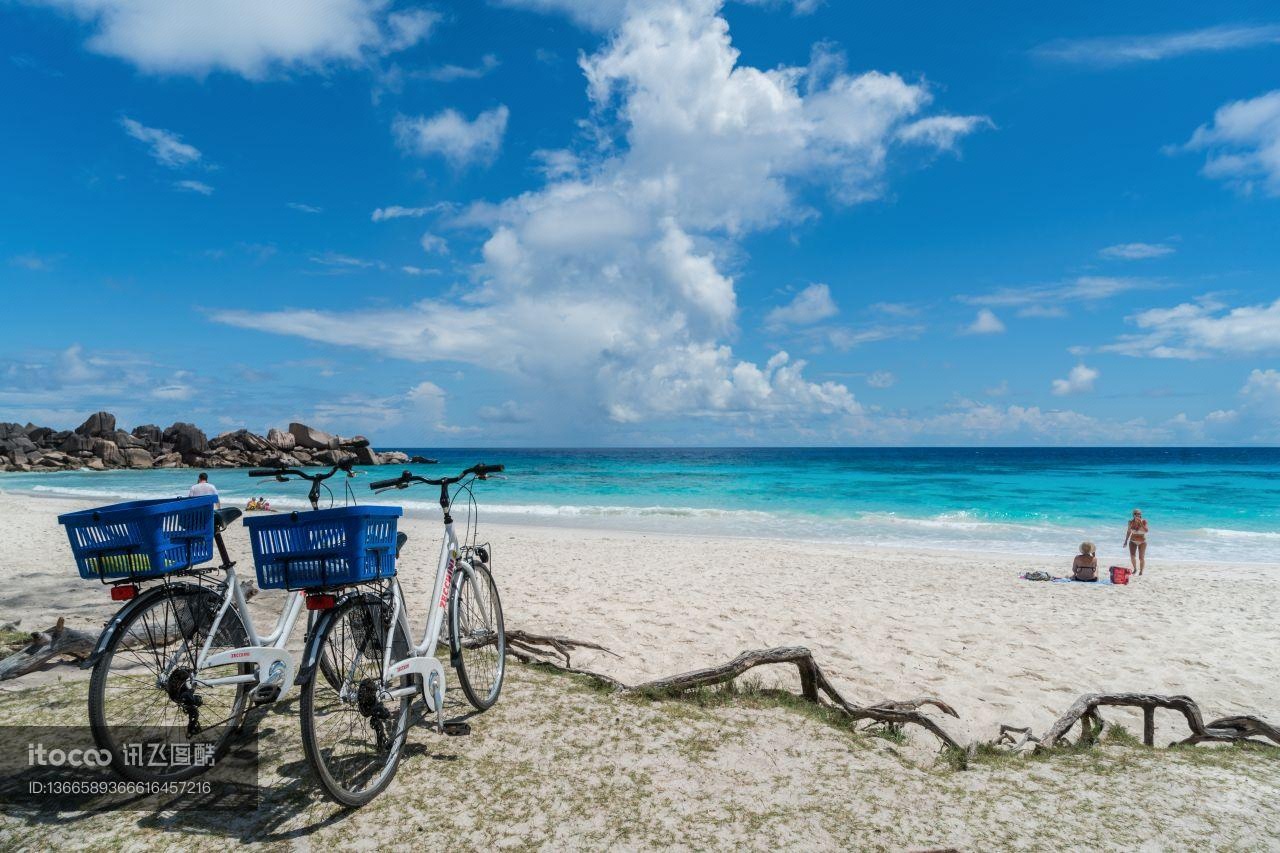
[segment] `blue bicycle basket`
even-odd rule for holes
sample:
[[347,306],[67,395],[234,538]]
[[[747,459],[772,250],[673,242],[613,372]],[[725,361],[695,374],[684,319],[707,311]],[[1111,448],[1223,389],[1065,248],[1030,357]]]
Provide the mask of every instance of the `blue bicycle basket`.
[[65,514],[58,517],[58,522],[65,527],[81,577],[106,581],[124,579],[145,579],[188,568],[213,559],[213,515],[216,497],[211,496],[139,500]]
[[265,589],[310,589],[343,586],[395,576],[395,545],[398,517],[402,516],[402,508],[392,506],[352,506],[332,509],[246,517],[243,523],[249,528],[259,587]]

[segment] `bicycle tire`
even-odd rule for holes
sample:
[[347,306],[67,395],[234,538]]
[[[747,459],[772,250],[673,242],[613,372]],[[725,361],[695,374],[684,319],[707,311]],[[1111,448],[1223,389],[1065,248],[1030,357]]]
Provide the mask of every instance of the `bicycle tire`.
[[[172,586],[145,603],[130,614],[94,666],[90,681],[88,709],[91,731],[98,746],[110,752],[112,768],[125,779],[137,782],[183,781],[204,772],[209,766],[196,764],[164,774],[130,761],[124,753],[124,745],[165,734],[168,743],[212,744],[214,762],[226,754],[231,739],[242,722],[248,702],[248,685],[199,686],[191,677],[185,683],[202,701],[196,713],[214,725],[184,737],[173,728],[184,729],[189,717],[170,690],[178,670],[195,671],[195,659],[222,604],[222,596],[206,587]],[[210,646],[210,654],[247,645],[249,639],[239,612],[228,607]],[[232,665],[202,672],[207,675],[246,674],[250,669],[244,665]],[[157,711],[155,719],[145,722],[123,718],[127,709]],[[170,670],[169,678],[162,681],[160,673]],[[129,668],[144,670],[130,675]]]
[[[382,662],[386,633],[383,616],[388,604],[374,595],[359,595],[342,602],[318,623],[312,641],[319,660],[331,654],[332,671],[342,675],[342,681],[335,689],[327,675],[317,678],[314,669],[301,688],[300,711],[303,746],[309,766],[330,799],[351,809],[371,802],[394,778],[402,753],[407,733],[411,696],[382,701],[373,696],[384,675]],[[403,620],[397,620],[392,641],[392,662],[407,657],[409,645]],[[338,746],[348,738],[350,750],[341,753]],[[372,744],[367,739],[366,728],[373,733]],[[399,686],[411,684],[406,677]],[[341,737],[345,725],[347,738]]]
[[482,565],[474,564],[455,575],[449,608],[449,628],[452,663],[458,674],[459,682],[468,701],[479,711],[488,710],[496,703],[500,695],[505,673],[506,642],[500,597],[491,573]]

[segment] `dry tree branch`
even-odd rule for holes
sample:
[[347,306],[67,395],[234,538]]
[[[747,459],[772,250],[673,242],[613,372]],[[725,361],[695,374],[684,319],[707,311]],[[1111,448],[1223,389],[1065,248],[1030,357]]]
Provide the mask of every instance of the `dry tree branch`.
[[[1246,715],[1223,717],[1206,724],[1198,704],[1187,696],[1169,696],[1145,693],[1094,693],[1080,696],[1073,704],[1049,729],[1042,738],[1036,739],[1029,730],[1002,725],[1000,735],[993,743],[998,746],[1013,743],[1012,749],[1018,749],[1029,740],[1038,741],[1037,749],[1051,749],[1059,744],[1078,722],[1081,726],[1080,745],[1090,745],[1096,742],[1104,726],[1099,709],[1104,706],[1141,708],[1144,717],[1143,744],[1154,747],[1154,718],[1156,709],[1170,710],[1181,714],[1191,732],[1190,736],[1170,745],[1210,742],[1243,742],[1260,743],[1265,738],[1280,746],[1280,729],[1258,717]],[[1027,736],[1021,741],[1014,743],[1010,732],[1022,732]]]
[[[939,699],[926,697],[903,701],[884,701],[868,706],[858,706],[848,701],[829,681],[808,649],[803,647],[778,647],[744,652],[726,663],[649,681],[636,685],[627,685],[611,677],[571,666],[565,648],[592,648],[609,651],[598,646],[561,637],[543,638],[525,633],[507,631],[508,650],[523,662],[537,662],[590,678],[620,693],[651,695],[677,695],[691,690],[730,682],[754,667],[776,664],[794,664],[800,675],[802,696],[809,701],[835,709],[853,720],[870,720],[895,726],[910,724],[921,726],[933,734],[947,747],[960,749],[958,742],[922,711],[922,707],[931,706],[953,717],[959,717],[955,710]],[[538,646],[549,646],[565,658],[565,664],[538,658],[538,654],[551,655],[546,649]]]
[[97,637],[90,633],[66,627],[64,617],[59,617],[55,625],[47,630],[31,632],[31,642],[21,649],[0,660],[0,681],[15,678],[37,670],[51,661],[66,656],[79,660],[86,658],[93,650]]

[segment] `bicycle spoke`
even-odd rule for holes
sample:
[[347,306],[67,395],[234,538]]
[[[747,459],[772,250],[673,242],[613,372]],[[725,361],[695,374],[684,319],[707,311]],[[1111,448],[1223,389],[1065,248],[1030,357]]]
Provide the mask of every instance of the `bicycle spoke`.
[[[337,684],[316,672],[303,692],[304,743],[309,758],[329,793],[345,805],[362,804],[386,786],[394,772],[407,723],[408,699],[392,699],[384,694],[383,645],[386,639],[382,605],[353,600],[334,616],[322,640],[320,658],[329,662]],[[407,639],[397,624],[393,649],[402,657],[407,647]]]
[[505,639],[502,633],[501,607],[496,588],[488,571],[478,566],[462,576],[451,603],[451,628],[458,651],[457,668],[462,688],[471,704],[481,711],[491,707],[500,693],[504,671]]
[[[138,737],[175,743],[204,743],[220,749],[234,729],[245,703],[244,687],[239,684],[208,685],[204,680],[240,672],[235,665],[197,672],[196,663],[206,640],[213,634],[210,654],[244,645],[248,641],[238,613],[227,609],[215,633],[213,624],[221,606],[221,596],[210,589],[169,591],[144,605],[121,626],[119,634],[97,663],[90,687],[90,718],[98,742],[118,756],[120,745]],[[129,779],[142,780],[174,779],[190,770],[168,771],[118,767]]]

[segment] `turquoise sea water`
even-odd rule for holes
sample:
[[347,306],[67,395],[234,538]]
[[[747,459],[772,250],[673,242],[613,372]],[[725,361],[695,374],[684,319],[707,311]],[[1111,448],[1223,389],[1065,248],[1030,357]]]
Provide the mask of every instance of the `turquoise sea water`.
[[[1150,558],[1280,563],[1280,449],[1034,449],[944,448],[882,449],[649,449],[621,450],[405,449],[441,460],[439,465],[409,467],[429,477],[452,472],[479,461],[506,463],[507,476],[476,488],[482,520],[672,532],[776,537],[849,543],[1007,553],[1072,554],[1082,539],[1096,541],[1103,562],[1121,562],[1125,523],[1133,507],[1141,507],[1151,523]],[[0,474],[0,491],[113,500],[183,494],[196,472],[185,470],[52,473],[48,474]],[[252,495],[266,494],[277,508],[304,507],[307,484],[250,479],[244,471],[216,470],[210,474],[227,502],[240,505]],[[396,474],[399,468],[365,469],[352,483],[361,502],[401,503],[413,514],[438,514],[432,491],[424,487],[372,497],[367,482]],[[343,501],[343,478],[331,479],[337,502]]]

